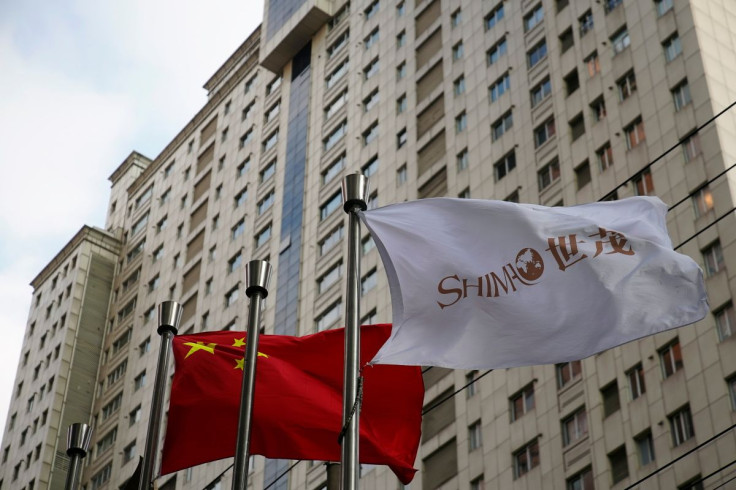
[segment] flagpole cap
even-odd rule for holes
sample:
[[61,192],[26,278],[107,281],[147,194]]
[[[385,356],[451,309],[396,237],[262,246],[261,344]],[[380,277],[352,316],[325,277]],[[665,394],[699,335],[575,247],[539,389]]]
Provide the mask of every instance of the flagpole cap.
[[368,179],[363,175],[359,173],[354,173],[344,177],[342,181],[342,195],[345,212],[351,212],[356,207],[363,211],[367,210],[366,200],[366,196],[368,192]]
[[161,302],[158,306],[158,314],[159,326],[157,330],[160,336],[166,331],[170,331],[175,335],[177,334],[183,310],[183,307],[178,302],[171,300]]
[[68,427],[67,436],[67,455],[71,457],[76,454],[85,457],[88,451],[93,431],[91,427],[84,423],[73,423]]
[[268,296],[268,289],[272,268],[269,262],[264,260],[252,260],[245,265],[246,279],[246,294],[249,298],[258,291],[264,299]]

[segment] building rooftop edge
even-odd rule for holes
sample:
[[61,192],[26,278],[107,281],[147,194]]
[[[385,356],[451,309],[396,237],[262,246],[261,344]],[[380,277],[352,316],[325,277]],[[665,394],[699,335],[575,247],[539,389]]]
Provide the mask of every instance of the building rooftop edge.
[[146,160],[149,165],[152,160],[144,155],[137,151],[133,150],[117,168],[113,172],[107,179],[114,185],[127,171],[130,167],[136,163],[141,160]]
[[118,254],[121,243],[119,239],[109,232],[93,226],[83,225],[80,229],[32,280],[30,284],[35,290],[54,272],[83,241],[88,240],[96,240],[101,242],[106,245],[108,249]]
[[228,58],[221,66],[205,83],[203,87],[209,94],[222,80],[226,78],[243,58],[245,58],[253,47],[251,42],[254,37],[260,38],[261,23],[259,24],[250,36],[248,36],[245,40]]

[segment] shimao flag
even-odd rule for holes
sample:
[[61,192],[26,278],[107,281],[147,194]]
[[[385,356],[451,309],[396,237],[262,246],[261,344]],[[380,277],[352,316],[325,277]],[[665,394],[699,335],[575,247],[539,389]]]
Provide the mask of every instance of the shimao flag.
[[596,203],[570,207],[555,207],[482,200],[439,198],[396,204],[365,212],[361,215],[378,246],[388,277],[393,305],[393,328],[391,336],[374,358],[373,363],[482,369],[565,362],[579,359],[636,339],[703,319],[708,308],[701,270],[691,258],[674,252],[665,226],[666,205],[658,198],[638,197],[612,202]]
[[[250,452],[272,458],[340,461],[338,438],[342,423],[344,329],[337,329],[302,337],[264,335],[260,336]],[[206,462],[234,456],[235,449],[246,336],[244,332],[220,331],[175,337],[173,347],[176,368],[172,385],[161,471],[165,474]],[[360,421],[360,462],[389,465],[403,483],[410,483],[415,472],[413,468],[419,442],[424,391],[420,367],[402,366],[367,366],[363,369],[364,393]],[[390,324],[361,327],[361,363],[367,363],[389,336]]]

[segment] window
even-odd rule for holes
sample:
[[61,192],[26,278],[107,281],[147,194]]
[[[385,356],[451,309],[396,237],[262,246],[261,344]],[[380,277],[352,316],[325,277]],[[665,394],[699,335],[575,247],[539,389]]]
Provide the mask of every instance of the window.
[[468,433],[469,451],[473,451],[480,448],[482,445],[482,431],[481,424],[480,420],[475,422],[468,427]]
[[228,136],[229,130],[230,129],[226,127],[226,128],[222,130],[221,135],[221,140],[222,142],[226,141]]
[[327,60],[331,59],[346,46],[348,45],[349,37],[349,30],[346,30],[344,33],[337,37],[333,43],[327,48]]
[[666,61],[670,62],[682,53],[681,41],[677,32],[676,32],[663,42],[662,44]]
[[122,400],[122,391],[115,398],[105,405],[103,407],[101,412],[103,421],[110,417],[113,414],[119,410]]
[[590,165],[587,159],[574,169],[576,178],[577,189],[580,190],[586,185],[591,182],[591,172]]
[[648,169],[635,176],[631,184],[634,186],[634,191],[635,195],[639,196],[650,195],[654,195],[654,190],[651,173]]
[[328,76],[325,80],[327,89],[334,87],[341,78],[347,73],[348,69],[348,59],[346,59],[338,65]]
[[725,268],[725,264],[720,241],[716,241],[701,251],[702,252],[705,267],[706,277],[711,277],[713,276]]
[[133,442],[127,445],[123,450],[123,462],[124,464],[131,460],[135,457],[136,453],[136,443],[134,440]]
[[320,221],[325,219],[332,214],[335,210],[339,208],[342,201],[342,197],[339,191],[332,196],[324,204],[320,206]]
[[406,164],[404,164],[397,170],[396,177],[396,183],[397,187],[402,185],[406,183],[408,178],[408,174]]
[[624,130],[626,137],[627,149],[631,150],[637,146],[645,140],[645,135],[643,122],[640,117],[636,119],[636,120],[625,127]]
[[491,102],[495,102],[497,100],[505,93],[510,90],[510,77],[508,72],[506,72],[497,80],[489,87],[489,97]]
[[342,269],[342,262],[338,262],[317,279],[317,291],[319,295],[324,292],[337,282],[337,280],[341,277]]
[[455,127],[456,133],[459,133],[463,131],[467,128],[467,116],[466,112],[462,111],[455,119]]
[[146,225],[148,221],[149,216],[149,212],[146,212],[133,226],[131,230],[131,236],[136,234],[143,230]]
[[544,123],[535,129],[534,134],[535,148],[539,148],[541,146],[555,135],[555,129],[554,118],[550,118]]
[[568,28],[559,36],[559,40],[561,53],[568,51],[574,44],[574,38],[572,28]]
[[629,476],[629,473],[625,446],[623,445],[612,452],[608,454],[609,463],[611,468],[612,484],[616,484]]
[[569,416],[562,420],[562,428],[563,448],[587,436],[588,432],[587,423],[587,414],[584,407],[582,407]]
[[485,30],[489,30],[495,26],[504,16],[504,4],[502,0],[489,14],[485,16],[484,21]]
[[261,184],[269,179],[275,174],[276,160],[274,159],[265,167],[261,170],[259,176]]
[[455,96],[461,95],[465,92],[466,88],[465,80],[464,75],[462,75],[456,79],[453,83],[453,92]]
[[572,71],[572,72],[565,76],[564,80],[566,91],[566,96],[570,97],[569,96],[577,90],[579,89],[580,85],[577,69]]
[[406,45],[406,38],[407,40],[406,32],[407,31],[403,30],[396,36],[397,48],[400,48]]
[[256,102],[252,102],[244,108],[241,113],[241,121],[245,121],[253,112],[254,107]]
[[398,3],[396,7],[397,13],[398,16],[401,17],[405,14],[405,3],[406,2],[402,1]]
[[361,280],[361,295],[363,295],[377,286],[377,269],[374,268],[365,275]]
[[374,89],[366,98],[363,99],[363,107],[365,112],[367,112],[375,106],[379,101],[379,93],[378,89]]
[[117,432],[117,426],[107,433],[97,442],[96,447],[95,457],[98,457],[108,449],[113,446],[116,440]]
[[142,356],[149,352],[151,347],[151,342],[150,337],[147,337],[138,347],[139,356]]
[[689,85],[686,79],[671,90],[676,111],[680,111],[684,107],[689,104],[692,100],[690,92]]
[[369,49],[377,43],[379,39],[379,29],[377,26],[368,36],[364,38],[363,43],[364,41],[364,47],[367,51]]
[[270,238],[272,230],[272,224],[270,223],[263,228],[256,234],[255,239],[255,249],[265,244]]
[[581,113],[574,118],[569,122],[570,133],[572,141],[574,141],[581,137],[585,132],[585,127],[583,114]]
[[379,2],[378,0],[374,0],[368,7],[364,9],[365,20],[369,20],[370,19],[378,12],[379,8]]
[[347,90],[344,90],[334,99],[327,106],[324,111],[326,120],[330,118],[340,110],[344,106],[347,101]]
[[503,37],[493,46],[490,49],[487,53],[487,65],[493,65],[498,61],[502,55],[506,54],[508,45],[505,37]]
[[144,370],[134,378],[134,391],[136,391],[140,389],[145,386],[146,380],[146,374],[145,370]]
[[613,165],[613,160],[612,149],[609,142],[600,147],[596,152],[598,162],[600,170],[603,171]]
[[704,482],[705,478],[701,478],[699,473],[684,483],[677,486],[677,490],[704,490],[703,480]]
[[236,208],[242,206],[246,201],[248,196],[248,192],[247,187],[245,187],[234,196],[234,207]]
[[276,191],[272,190],[257,203],[257,214],[260,216],[269,209],[273,205],[275,198],[275,192]]
[[557,384],[560,389],[567,385],[581,374],[581,361],[570,361],[572,362],[557,364],[556,366]]
[[485,476],[481,475],[477,477],[470,481],[470,490],[485,490],[484,481],[484,477]]
[[363,69],[364,77],[367,80],[374,76],[379,70],[379,60],[377,56]]
[[705,185],[693,193],[692,198],[695,213],[695,217],[698,218],[706,214],[713,209],[714,205],[712,193],[708,185]]
[[599,122],[605,118],[607,114],[606,109],[605,102],[602,95],[590,104],[591,113],[594,121]]
[[364,145],[368,145],[376,139],[378,135],[378,122],[376,121],[367,129],[362,133],[362,139]]
[[464,46],[462,41],[461,41],[457,43],[452,47],[452,59],[456,61],[462,58],[464,53]]
[[466,148],[456,155],[456,167],[458,171],[461,171],[467,169],[469,165],[469,157],[467,148]]
[[592,78],[597,75],[601,71],[600,64],[600,60],[597,51],[593,51],[590,55],[585,58],[584,61],[586,65],[589,78]]
[[317,331],[322,331],[326,329],[333,324],[340,318],[341,314],[341,310],[342,304],[340,299],[338,301],[329,306],[326,310],[317,317],[316,321]]
[[233,240],[242,235],[245,229],[245,221],[243,217],[242,219],[237,222],[236,225],[231,228],[231,237]]
[[664,378],[668,378],[684,367],[679,341],[675,340],[674,342],[668,345],[659,351],[660,362]]
[[339,175],[341,171],[344,167],[346,162],[346,154],[342,153],[338,158],[331,162],[329,166],[322,172],[321,176],[322,184],[326,184],[330,182]]
[[681,146],[683,150],[683,155],[686,164],[696,158],[701,153],[701,149],[700,142],[698,134],[693,134],[682,141]]
[[397,135],[397,148],[400,148],[404,146],[407,142],[407,132],[406,128],[402,128]]
[[507,154],[494,164],[494,172],[495,180],[498,181],[505,177],[509,173],[514,169],[516,165],[515,157],[515,153],[513,150]]
[[476,382],[478,378],[478,370],[470,370],[466,375],[466,383],[467,387],[466,392],[466,398],[472,398],[478,391],[478,387]]
[[365,165],[363,165],[361,169],[361,173],[367,178],[375,175],[378,170],[379,161],[377,156],[373,156]]
[[279,133],[278,129],[277,129],[267,137],[266,141],[262,142],[263,152],[267,151],[271,149],[275,146],[278,141],[278,137]]
[[547,56],[547,51],[546,40],[542,40],[542,41],[532,48],[527,54],[527,63],[529,70],[533,67],[543,59]]
[[637,364],[626,373],[628,378],[630,391],[632,399],[636,399],[643,395],[646,391],[646,388],[643,368],[641,364]]
[[566,490],[594,490],[593,475],[590,466],[579,473],[568,479],[566,485]]
[[245,82],[244,87],[244,93],[248,93],[252,88],[254,86],[257,75],[255,75]]
[[[129,342],[132,337],[132,329],[128,328],[125,332],[116,339],[112,344],[112,351],[113,355],[114,355],[121,351]],[[158,275],[155,280],[158,281]]]
[[540,170],[538,172],[538,178],[539,190],[540,192],[548,187],[553,183],[559,179],[560,175],[559,161],[555,159],[546,165]]
[[694,430],[689,406],[686,406],[680,409],[668,416],[672,438],[673,446],[678,446],[694,436]]
[[535,107],[551,93],[551,83],[549,78],[546,78],[531,90],[531,103],[532,107]]
[[228,274],[229,274],[238,270],[238,269],[242,263],[242,254],[243,253],[239,252],[238,253],[228,260],[227,270]]
[[398,114],[400,114],[406,111],[407,107],[407,99],[406,94],[402,94],[397,100],[396,105],[396,110]]
[[731,400],[731,402],[732,410],[736,410],[736,376],[733,376],[727,380],[728,388]]
[[620,401],[617,381],[613,381],[613,382],[604,387],[600,390],[602,399],[604,418],[611,415],[620,409]]
[[579,22],[579,30],[581,38],[588,32],[592,30],[594,26],[594,22],[592,12],[589,8],[578,20]]
[[269,95],[278,89],[279,89],[282,82],[282,77],[278,76],[269,83],[267,84],[266,89],[266,93],[267,97]]
[[225,307],[227,307],[233,304],[237,301],[239,293],[239,290],[237,286],[236,286],[225,294]]
[[[620,53],[627,48],[630,44],[630,37],[626,25],[623,28],[613,35],[610,39],[611,44],[613,51],[614,56]],[[615,1],[613,0],[607,0],[608,2]],[[616,1],[620,2],[621,0],[614,0]]]
[[736,328],[736,314],[734,313],[734,309],[731,303],[729,303],[714,313],[715,322],[718,333],[719,340],[723,341],[733,336]]
[[524,16],[523,21],[524,28],[524,32],[527,32],[537,25],[542,22],[543,18],[543,10],[541,2],[540,4],[533,8],[531,12]]
[[530,411],[535,408],[534,388],[533,384],[529,384],[518,393],[511,397],[510,402],[510,414],[512,422],[517,420]]
[[320,256],[325,254],[329,251],[340,241],[342,237],[344,232],[344,228],[342,224],[329,232],[328,235],[319,242],[319,250]]
[[653,440],[651,431],[646,431],[646,432],[635,437],[635,441],[639,458],[639,462],[641,466],[645,466],[654,461],[655,459]]
[[112,472],[112,461],[107,464],[98,472],[92,476],[90,483],[90,490],[97,490],[104,486],[110,479]]
[[662,16],[673,8],[673,0],[654,0],[655,6],[658,16]]
[[396,75],[398,81],[399,80],[403,79],[406,75],[406,62],[401,62],[397,67],[396,71],[397,77]]
[[328,32],[335,28],[338,25],[349,15],[349,8],[350,4],[346,3],[345,5],[338,10],[335,14],[328,22]]
[[369,252],[375,248],[375,243],[370,235],[367,236],[361,240],[361,254],[364,255],[368,254]]
[[269,108],[266,112],[264,119],[265,119],[265,123],[269,123],[270,122],[276,118],[280,112],[280,100],[279,100]]
[[511,129],[513,126],[513,120],[512,113],[513,112],[509,111],[492,124],[491,131],[492,141],[495,141],[501,138],[501,136]]
[[617,81],[619,100],[623,101],[629,98],[637,89],[636,83],[636,79],[633,71],[631,71],[623,77]]
[[539,450],[538,441],[535,439],[513,454],[514,468],[514,479],[519,478],[529,472],[530,470],[539,465]]

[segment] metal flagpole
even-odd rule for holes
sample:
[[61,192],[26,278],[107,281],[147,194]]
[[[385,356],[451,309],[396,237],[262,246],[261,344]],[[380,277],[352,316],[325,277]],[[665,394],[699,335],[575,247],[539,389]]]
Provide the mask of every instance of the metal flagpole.
[[141,476],[138,488],[142,490],[149,490],[152,485],[154,467],[158,451],[160,429],[167,378],[167,374],[173,338],[177,333],[183,309],[177,301],[165,301],[158,305],[158,313],[159,325],[157,331],[161,338],[159,355],[155,379],[153,396],[145,448],[141,470]]
[[65,490],[77,490],[79,483],[79,477],[82,459],[85,457],[88,451],[93,431],[89,425],[82,423],[75,423],[68,426],[67,439],[67,454],[70,458],[70,463],[65,486]]
[[239,417],[234,467],[233,490],[246,490],[248,482],[248,464],[251,428],[251,417],[253,408],[258,340],[261,311],[261,300],[267,297],[271,270],[270,264],[263,260],[252,260],[245,266],[246,276],[246,295],[250,298],[247,331],[247,338],[246,342]]
[[360,273],[360,221],[356,212],[366,210],[367,179],[358,172],[345,177],[342,182],[342,194],[345,212],[349,215],[348,236],[346,306],[345,349],[343,404],[343,430],[345,437],[341,441],[341,490],[357,490],[359,475],[359,414],[360,408],[359,389],[360,335],[359,327]]

